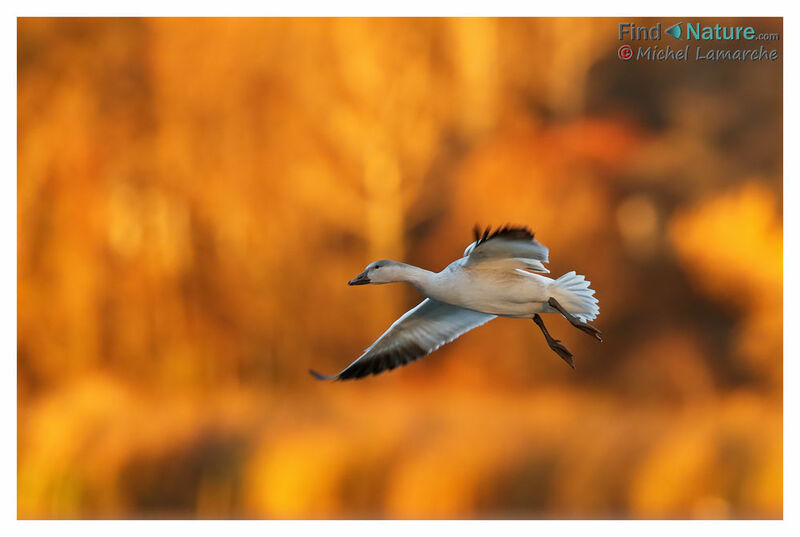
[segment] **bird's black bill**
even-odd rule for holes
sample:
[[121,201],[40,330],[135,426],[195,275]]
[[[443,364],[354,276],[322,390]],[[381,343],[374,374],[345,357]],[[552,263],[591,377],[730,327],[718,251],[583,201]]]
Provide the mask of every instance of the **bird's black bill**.
[[348,282],[348,286],[369,284],[370,282],[369,278],[366,271],[360,274],[356,277]]

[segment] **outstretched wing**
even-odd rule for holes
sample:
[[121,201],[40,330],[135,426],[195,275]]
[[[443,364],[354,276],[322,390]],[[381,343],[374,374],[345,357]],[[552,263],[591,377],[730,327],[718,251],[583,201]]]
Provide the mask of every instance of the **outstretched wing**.
[[376,374],[402,366],[425,356],[470,330],[490,321],[497,316],[454,306],[428,298],[402,316],[356,360],[337,375],[326,376],[310,370],[311,374],[319,380],[338,380],[357,379],[372,374]]
[[550,272],[541,264],[549,262],[549,251],[547,247],[535,240],[534,233],[525,227],[504,226],[494,231],[488,228],[481,232],[477,225],[474,231],[476,241],[468,246],[464,253],[467,258],[467,264],[473,264],[493,259],[514,258],[528,265],[527,269],[542,272]]

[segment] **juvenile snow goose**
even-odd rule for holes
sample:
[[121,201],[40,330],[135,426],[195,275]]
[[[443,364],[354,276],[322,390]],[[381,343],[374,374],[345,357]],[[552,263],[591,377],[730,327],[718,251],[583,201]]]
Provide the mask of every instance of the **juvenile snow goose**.
[[363,272],[350,281],[349,285],[379,284],[406,281],[428,298],[399,318],[357,359],[337,375],[326,376],[311,370],[311,375],[320,380],[337,380],[356,379],[402,366],[427,355],[465,333],[497,317],[530,318],[539,326],[550,348],[574,369],[573,354],[547,331],[540,313],[559,313],[577,328],[601,341],[601,332],[589,324],[599,313],[598,302],[584,277],[572,270],[555,280],[537,273],[549,273],[542,263],[549,263],[549,249],[534,239],[534,234],[525,227],[505,226],[494,231],[474,229],[475,241],[466,248],[463,256],[438,273],[395,261],[383,260],[370,263]]

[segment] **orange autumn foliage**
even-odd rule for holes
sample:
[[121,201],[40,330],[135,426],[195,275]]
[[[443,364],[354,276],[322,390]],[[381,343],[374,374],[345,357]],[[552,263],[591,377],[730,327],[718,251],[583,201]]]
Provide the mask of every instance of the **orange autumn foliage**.
[[[22,19],[18,23],[18,509],[19,518],[780,518],[782,514],[782,360],[781,65],[755,62],[668,66],[618,61],[615,23],[596,19]],[[396,318],[421,298],[405,286],[348,287],[345,283],[373,259],[393,258],[439,270],[464,251],[473,226],[527,223],[550,249],[554,276],[573,269],[588,275],[601,302],[602,345],[549,315],[547,325],[576,355],[577,371],[563,366],[531,321],[499,319],[405,368],[354,383],[317,383],[306,374],[309,367],[330,373],[345,366]],[[781,31],[779,19],[754,21],[760,31]]]

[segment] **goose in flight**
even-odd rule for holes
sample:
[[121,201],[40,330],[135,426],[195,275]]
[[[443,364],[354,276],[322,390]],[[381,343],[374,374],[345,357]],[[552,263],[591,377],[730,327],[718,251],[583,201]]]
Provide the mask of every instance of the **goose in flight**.
[[423,357],[467,332],[497,317],[531,318],[541,330],[549,347],[570,366],[574,368],[573,355],[561,342],[550,335],[540,315],[544,313],[560,313],[575,327],[601,341],[601,332],[589,324],[599,313],[598,302],[584,277],[572,270],[555,280],[540,274],[549,272],[543,263],[549,263],[549,249],[534,239],[534,234],[525,227],[506,226],[495,230],[474,228],[475,240],[466,249],[463,256],[438,273],[395,261],[384,260],[372,262],[348,285],[380,284],[396,282],[408,282],[428,298],[399,318],[358,358],[338,374],[328,376],[309,370],[318,380],[339,380],[356,379],[394,369]]

